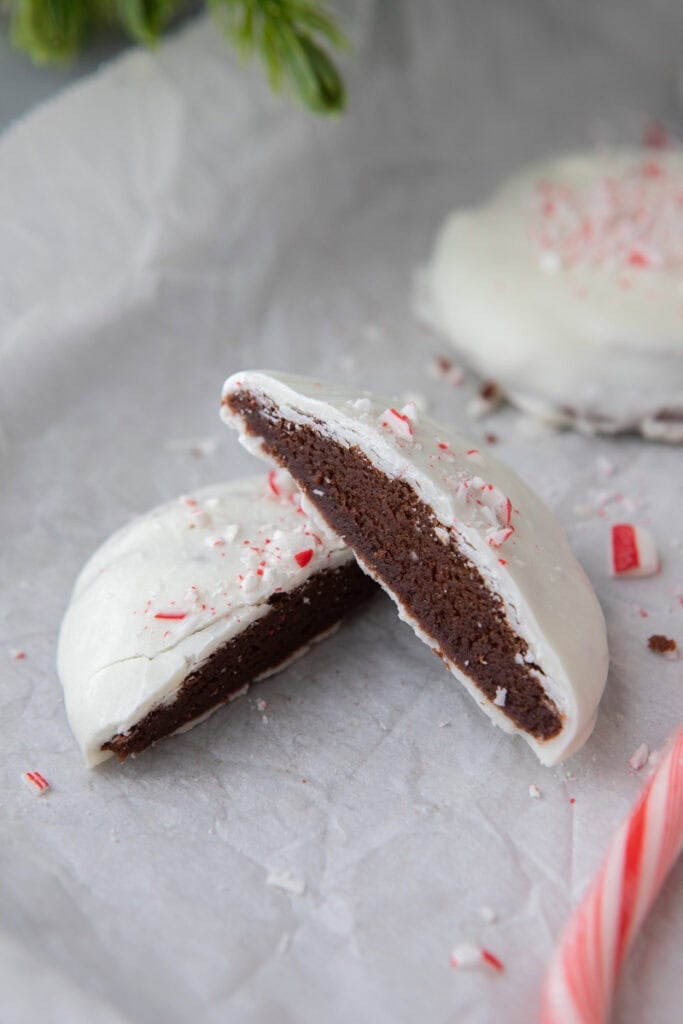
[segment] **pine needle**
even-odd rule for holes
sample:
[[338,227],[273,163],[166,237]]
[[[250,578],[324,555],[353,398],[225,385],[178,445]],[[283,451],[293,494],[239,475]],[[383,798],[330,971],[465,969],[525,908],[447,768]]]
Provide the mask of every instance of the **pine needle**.
[[[343,80],[329,52],[330,48],[346,48],[347,40],[327,7],[326,0],[204,0],[244,61],[256,56],[261,59],[271,86],[276,91],[286,86],[297,99],[312,111],[321,114],[336,114],[345,108],[345,92]],[[9,9],[11,38],[14,46],[28,53],[36,63],[60,62],[73,58],[83,46],[93,28],[102,23],[119,23],[132,39],[147,46],[154,46],[164,29],[183,6],[183,0],[4,0],[4,7]]]

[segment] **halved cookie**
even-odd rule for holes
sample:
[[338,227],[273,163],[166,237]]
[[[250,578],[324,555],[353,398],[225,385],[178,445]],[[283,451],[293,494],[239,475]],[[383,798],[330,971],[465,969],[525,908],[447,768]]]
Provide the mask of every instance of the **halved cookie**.
[[284,667],[375,590],[375,585],[357,566],[351,551],[332,533],[311,520],[301,507],[301,497],[287,473],[275,470],[268,475],[220,484],[161,506],[115,533],[92,557],[79,576],[60,632],[58,664],[70,724],[90,767],[116,753],[120,759],[139,752],[162,737],[194,725],[224,703],[245,692],[249,684]]
[[435,652],[498,726],[522,734],[544,764],[554,764],[578,748],[591,732],[606,678],[608,659],[604,618],[591,585],[570,551],[563,531],[537,496],[507,467],[451,430],[419,415],[413,405],[397,410],[387,400],[322,382],[280,374],[242,371],[227,380],[223,392],[222,415],[250,451],[286,467],[323,521],[352,548],[359,562],[395,600],[400,614]]

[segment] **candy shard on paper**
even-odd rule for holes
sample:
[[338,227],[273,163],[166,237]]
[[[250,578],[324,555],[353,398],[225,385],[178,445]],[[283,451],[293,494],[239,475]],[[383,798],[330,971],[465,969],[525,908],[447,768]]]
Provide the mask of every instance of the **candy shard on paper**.
[[655,574],[659,571],[660,565],[653,538],[647,529],[630,524],[621,523],[612,525],[611,533],[610,556],[610,569],[613,576],[647,577]]
[[495,955],[485,948],[469,943],[461,943],[454,947],[451,953],[450,962],[452,967],[460,969],[486,969],[490,968],[501,973],[504,969],[502,962]]
[[641,743],[631,756],[629,760],[629,765],[634,771],[638,771],[643,768],[648,761],[650,752],[646,743]]
[[42,796],[49,790],[50,786],[46,779],[38,771],[30,771],[22,774],[21,778],[25,784],[35,795]]
[[266,885],[283,890],[291,894],[300,896],[304,894],[306,887],[305,881],[294,876],[288,871],[277,872],[272,870],[266,877]]

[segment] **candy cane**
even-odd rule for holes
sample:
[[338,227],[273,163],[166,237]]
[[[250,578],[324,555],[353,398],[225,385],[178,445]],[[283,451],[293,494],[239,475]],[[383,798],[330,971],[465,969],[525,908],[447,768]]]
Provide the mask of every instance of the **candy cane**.
[[546,975],[542,999],[541,1024],[603,1024],[607,1019],[619,970],[637,932],[683,846],[683,732],[681,728],[629,817],[621,826],[613,840],[601,869],[568,924]]

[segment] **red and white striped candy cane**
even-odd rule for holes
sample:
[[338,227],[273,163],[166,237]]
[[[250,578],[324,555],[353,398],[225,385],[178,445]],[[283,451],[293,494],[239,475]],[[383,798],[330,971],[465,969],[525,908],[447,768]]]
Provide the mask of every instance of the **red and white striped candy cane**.
[[607,1020],[619,970],[640,926],[683,847],[683,731],[681,727],[631,813],[616,833],[600,871],[567,926],[546,975],[542,997],[541,1024],[602,1024]]

